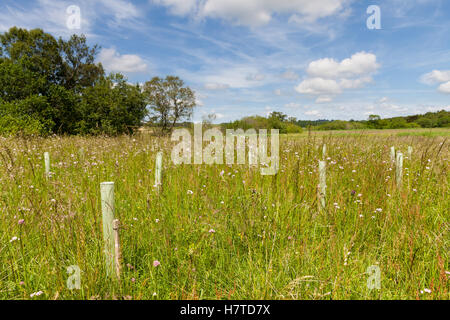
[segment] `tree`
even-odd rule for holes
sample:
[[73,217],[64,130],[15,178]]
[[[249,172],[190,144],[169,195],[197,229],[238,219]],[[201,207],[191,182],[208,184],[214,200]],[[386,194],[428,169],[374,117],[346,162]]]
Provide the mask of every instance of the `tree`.
[[139,85],[131,85],[127,83],[127,79],[120,74],[113,74],[100,80],[92,87],[88,87],[83,91],[82,100],[79,111],[82,119],[78,125],[76,131],[83,134],[96,134],[105,133],[110,135],[114,135],[126,133],[131,133],[140,126],[146,112],[146,102]]
[[61,39],[57,40],[51,35],[40,29],[28,30],[14,27],[0,36],[0,122],[2,126],[0,133],[11,134],[19,133],[48,134],[52,133],[73,134],[77,133],[88,134],[116,134],[132,132],[135,127],[139,126],[146,113],[146,104],[141,87],[128,84],[121,74],[106,76],[101,64],[94,64],[98,49],[96,45],[88,47],[85,36],[72,35],[68,41]]
[[68,41],[65,41],[60,38],[58,42],[60,55],[63,59],[61,84],[67,89],[79,92],[83,88],[94,85],[94,83],[104,75],[104,71],[101,64],[95,64],[95,58],[98,52],[99,47],[95,44],[91,49],[86,43],[86,37],[83,35],[72,35]]
[[163,132],[171,132],[177,122],[190,119],[193,113],[193,110],[196,104],[195,101],[195,94],[190,88],[185,86],[183,81],[179,78],[174,76],[168,76],[164,79],[155,76],[151,81],[146,82],[144,86],[144,94],[150,109],[150,119],[155,122],[158,122]]
[[378,129],[380,128],[380,124],[381,118],[379,115],[369,115],[368,122],[370,128],[374,128]]

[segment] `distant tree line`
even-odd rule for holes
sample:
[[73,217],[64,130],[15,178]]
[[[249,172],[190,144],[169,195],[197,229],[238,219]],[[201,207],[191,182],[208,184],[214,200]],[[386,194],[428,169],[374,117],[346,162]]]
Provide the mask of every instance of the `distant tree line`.
[[316,127],[317,130],[341,130],[364,129],[390,129],[413,128],[435,128],[450,127],[450,112],[444,110],[436,112],[429,112],[425,114],[401,117],[396,117],[383,119],[378,115],[370,115],[367,121],[358,121],[352,120],[348,121],[336,120],[318,124]]
[[280,133],[302,133],[302,128],[297,123],[297,118],[289,117],[285,114],[281,112],[271,112],[267,117],[257,116],[251,116],[247,117],[228,123],[224,123],[220,126],[224,129],[241,129],[245,130],[253,128],[256,129],[278,129]]
[[253,128],[258,129],[279,129],[281,133],[298,133],[302,131],[302,128],[310,128],[314,130],[344,130],[367,129],[388,129],[411,128],[429,128],[450,127],[450,112],[443,110],[436,112],[429,112],[425,114],[402,117],[398,117],[383,119],[377,115],[370,115],[368,120],[360,121],[351,120],[347,121],[339,120],[297,120],[296,118],[290,117],[280,112],[272,112],[268,117],[256,116],[245,117],[238,120],[220,125],[225,129],[229,128],[234,129],[240,128],[245,129]]
[[39,135],[58,134],[103,134],[114,135],[132,132],[146,120],[157,122],[165,133],[170,131],[178,121],[187,120],[191,117],[195,102],[194,93],[177,77],[169,76],[164,79],[156,77],[142,86],[128,83],[127,79],[120,73],[106,74],[101,64],[94,62],[99,49],[97,45],[89,48],[85,36],[72,35],[69,40],[57,39],[40,29],[27,30],[14,27],[0,35],[0,135],[33,134]]

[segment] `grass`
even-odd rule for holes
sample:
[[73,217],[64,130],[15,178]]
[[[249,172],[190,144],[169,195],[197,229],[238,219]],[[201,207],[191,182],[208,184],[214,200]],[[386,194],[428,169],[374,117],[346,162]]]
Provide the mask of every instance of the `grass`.
[[[0,138],[0,299],[449,299],[449,154],[448,144],[443,138],[363,134],[356,136],[305,135],[282,137],[280,149],[280,170],[277,176],[261,176],[257,169],[242,165],[186,165],[176,166],[170,162],[170,141],[143,134],[135,137],[99,138],[65,137],[24,139]],[[104,264],[99,183],[114,180],[116,192],[116,217],[121,220],[122,279],[119,284],[107,278]],[[327,143],[327,206],[322,213],[317,208],[318,163],[323,143]],[[389,160],[389,148],[393,145],[406,155],[408,144],[414,147],[412,159],[405,158],[403,189],[396,189],[395,170]],[[155,155],[160,149],[164,152],[163,189],[159,194],[154,186]],[[374,265],[379,266],[381,273],[381,290],[368,290],[366,269]],[[67,268],[75,264],[81,268],[81,290],[69,290]],[[45,180],[43,154],[47,150],[51,155],[53,177]],[[31,294],[42,290],[42,295],[31,298]],[[154,260],[160,261],[161,266],[153,267]]]

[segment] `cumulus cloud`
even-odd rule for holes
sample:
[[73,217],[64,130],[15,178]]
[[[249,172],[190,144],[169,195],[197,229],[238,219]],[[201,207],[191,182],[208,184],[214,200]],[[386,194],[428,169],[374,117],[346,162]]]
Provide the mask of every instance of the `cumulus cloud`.
[[317,95],[328,94],[338,94],[342,92],[342,90],[337,81],[333,79],[315,78],[310,78],[303,81],[296,87],[296,91],[303,94]]
[[376,55],[364,52],[359,52],[346,59],[339,62],[334,59],[328,58],[313,61],[308,65],[307,70],[308,77],[304,80],[295,88],[298,93],[318,96],[316,103],[331,102],[333,96],[340,94],[347,89],[355,89],[363,87],[373,81],[372,74],[377,71],[380,66],[377,62]]
[[449,94],[450,92],[450,70],[433,70],[432,72],[425,74],[421,77],[421,81],[424,83],[429,85],[440,84],[438,88],[438,92]]
[[318,19],[335,15],[341,13],[346,7],[350,0],[318,0],[314,1],[306,0],[279,0],[275,1],[271,0],[198,0],[153,0],[154,3],[168,7],[171,13],[183,16],[190,15],[196,17],[205,18],[207,17],[224,19],[240,25],[257,26],[263,25],[270,22],[274,14],[286,14],[297,17],[309,22],[315,21]]
[[125,54],[121,55],[113,48],[105,48],[100,51],[99,56],[99,60],[107,71],[116,72],[130,73],[139,72],[145,72],[147,69],[147,65],[143,59],[137,55],[129,54]]
[[433,70],[432,72],[425,74],[421,77],[422,82],[431,85],[438,83],[446,82],[450,81],[450,70]]
[[442,93],[450,94],[450,81],[447,82],[442,84],[438,87],[438,91]]

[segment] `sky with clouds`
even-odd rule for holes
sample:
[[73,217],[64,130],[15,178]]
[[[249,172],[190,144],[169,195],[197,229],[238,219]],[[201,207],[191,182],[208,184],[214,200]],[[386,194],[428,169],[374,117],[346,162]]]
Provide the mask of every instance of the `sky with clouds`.
[[[108,72],[122,72],[132,82],[143,83],[155,76],[178,75],[196,92],[199,107],[195,111],[194,121],[208,114],[215,113],[218,122],[229,121],[249,115],[264,115],[272,111],[280,111],[300,119],[366,119],[371,113],[386,117],[422,113],[450,108],[450,1],[446,0],[229,0],[62,0],[2,0],[0,4],[0,33],[14,26],[29,28],[41,28],[57,37],[68,38],[72,33],[85,34],[89,43],[102,46],[97,58]],[[381,29],[368,29],[366,20],[373,14],[366,11],[371,4],[379,6],[381,14]],[[73,29],[75,9],[80,8],[80,29]]]

